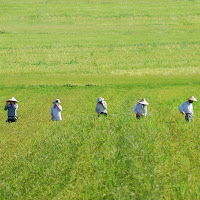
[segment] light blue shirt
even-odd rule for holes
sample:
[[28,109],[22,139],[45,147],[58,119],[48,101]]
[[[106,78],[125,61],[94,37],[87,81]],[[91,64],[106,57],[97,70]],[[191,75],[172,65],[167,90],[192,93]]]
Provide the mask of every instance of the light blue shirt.
[[179,112],[183,113],[182,112],[188,113],[192,113],[193,115],[193,107],[192,103],[189,103],[189,101],[187,101],[183,103],[179,108]]
[[[107,103],[105,101],[102,101],[102,104],[98,103],[96,104],[96,109],[95,110],[99,114],[99,113],[106,113],[107,114]],[[102,105],[103,104],[103,105]]]
[[55,105],[54,103],[54,106],[51,107],[51,115],[53,115],[52,121],[53,119],[53,121],[62,120],[61,114],[62,108],[62,106],[58,103],[57,102],[58,109]]
[[147,105],[145,105],[138,103],[138,105],[137,103],[133,109],[133,111],[137,114],[138,112],[139,115],[146,116],[147,114]]

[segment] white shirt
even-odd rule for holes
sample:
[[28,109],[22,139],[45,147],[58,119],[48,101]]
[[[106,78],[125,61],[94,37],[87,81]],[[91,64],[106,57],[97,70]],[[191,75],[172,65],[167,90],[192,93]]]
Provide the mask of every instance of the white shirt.
[[192,113],[193,115],[193,107],[192,103],[189,103],[189,101],[184,102],[179,108],[179,110],[182,114],[182,112],[188,113]]
[[55,121],[58,120],[62,120],[61,114],[62,108],[62,106],[61,105],[57,103],[57,104],[59,108],[59,110],[56,106],[55,108],[55,105],[51,107],[51,115],[53,115],[53,119],[51,120]]
[[142,104],[138,104],[140,103],[136,104],[134,108],[133,107],[133,111],[137,114],[138,113],[140,115],[146,116],[147,114],[147,106]]
[[107,113],[107,103],[104,101],[102,101],[103,105],[99,103],[96,104],[96,109],[95,110],[98,114],[102,112],[103,113]]

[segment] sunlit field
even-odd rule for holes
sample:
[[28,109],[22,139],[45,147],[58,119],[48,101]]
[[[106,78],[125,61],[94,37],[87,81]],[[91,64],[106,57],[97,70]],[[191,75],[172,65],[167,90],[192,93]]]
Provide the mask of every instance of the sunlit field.
[[[198,101],[194,103],[194,120],[190,123],[185,122],[184,116],[179,113],[178,108],[188,97],[193,96],[200,101],[200,2],[196,0],[142,0],[127,0],[123,1],[115,0],[72,0],[24,0],[20,1],[8,0],[1,0],[0,5],[0,145],[0,199],[16,200],[43,199],[57,200],[72,199],[200,199],[200,135],[200,106]],[[18,123],[6,124],[7,114],[4,110],[5,103],[1,98],[8,99],[14,96],[19,102]],[[145,119],[137,120],[133,111],[134,105],[143,97],[149,102],[148,114]],[[60,98],[63,109],[62,114],[63,121],[52,122],[50,112],[52,103],[56,98]],[[108,116],[99,118],[95,112],[96,101],[99,96],[103,97],[108,105]]]

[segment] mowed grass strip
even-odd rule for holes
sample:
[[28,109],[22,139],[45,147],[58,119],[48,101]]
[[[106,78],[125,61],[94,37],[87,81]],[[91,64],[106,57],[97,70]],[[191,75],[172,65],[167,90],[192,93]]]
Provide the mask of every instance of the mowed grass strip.
[[[198,54],[200,47],[198,43],[191,44],[189,43],[182,43],[178,44],[160,44],[138,45],[131,47],[78,47],[60,47],[36,48],[4,49],[0,50],[1,57],[2,55],[0,76],[5,76],[11,72],[16,76],[19,74],[30,74],[34,76],[35,73],[61,74],[67,77],[68,74],[103,75],[107,74],[122,75],[165,75],[182,75],[189,74],[187,75],[199,74],[199,58]],[[54,82],[58,80],[51,80]]]

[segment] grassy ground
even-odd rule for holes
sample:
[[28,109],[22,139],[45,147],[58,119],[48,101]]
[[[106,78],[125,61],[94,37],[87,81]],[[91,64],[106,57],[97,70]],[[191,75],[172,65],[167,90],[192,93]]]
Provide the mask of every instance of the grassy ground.
[[[200,100],[200,76],[199,60],[200,40],[199,36],[200,8],[200,1],[145,0],[141,1],[132,0],[120,1],[99,1],[95,0],[69,1],[37,0],[33,1],[23,0],[19,2],[12,0],[1,0],[0,5],[0,84],[1,97],[9,98],[13,96],[20,101],[18,110],[19,120],[16,124],[5,124],[7,113],[3,110],[5,103],[1,101],[0,118],[0,199],[147,199],[200,199],[199,150],[200,106],[198,102],[194,102],[194,122],[186,123],[183,116],[178,111],[178,106],[192,95]],[[132,109],[136,102],[145,97],[149,104],[147,118],[138,121],[133,113]],[[61,100],[63,108],[62,116],[63,122],[50,122],[50,110],[52,103],[57,97]],[[104,97],[108,104],[108,118],[97,118],[95,111],[96,99],[100,96]]]

